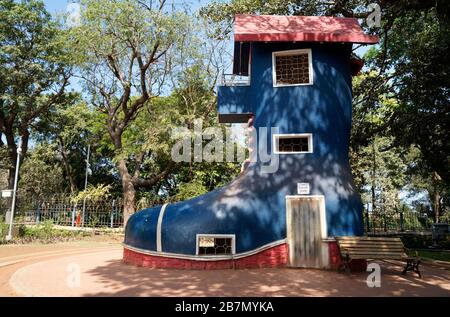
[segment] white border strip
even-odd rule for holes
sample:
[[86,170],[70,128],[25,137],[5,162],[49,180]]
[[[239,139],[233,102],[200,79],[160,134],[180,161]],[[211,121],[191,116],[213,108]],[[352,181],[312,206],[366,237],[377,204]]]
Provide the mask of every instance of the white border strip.
[[162,224],[163,218],[166,208],[169,204],[167,203],[163,205],[160,211],[157,224],[156,243],[157,250],[158,252],[162,252],[162,239],[161,235],[162,229]]
[[286,239],[282,239],[265,245],[253,250],[238,254],[233,255],[215,256],[198,256],[181,254],[150,251],[137,248],[127,245],[124,243],[122,244],[124,248],[132,251],[148,255],[163,257],[175,258],[192,260],[199,261],[210,261],[229,260],[242,258],[253,255],[270,248],[286,243]]

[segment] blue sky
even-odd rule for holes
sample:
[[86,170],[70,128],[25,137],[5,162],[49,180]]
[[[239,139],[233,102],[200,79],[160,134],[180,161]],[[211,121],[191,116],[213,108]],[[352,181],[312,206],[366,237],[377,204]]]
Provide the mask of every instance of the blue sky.
[[[66,0],[44,0],[44,2],[48,10],[52,13],[58,13],[65,12],[68,1]],[[203,0],[186,0],[188,1],[183,1],[190,4],[192,9],[196,10],[197,9],[203,4],[210,2],[211,1]],[[177,4],[183,2],[180,0],[169,0],[167,1],[170,5],[170,3],[174,2]]]
[[65,0],[44,0],[44,2],[47,8],[51,13],[64,12],[65,12],[66,7],[67,5],[67,1]]
[[[48,10],[53,14],[62,13],[66,11],[66,9],[68,1],[66,0],[44,0],[44,2]],[[213,2],[210,0],[184,0],[183,2],[189,3],[191,5],[191,9],[196,10],[200,8],[202,6],[210,2]],[[364,46],[362,47],[356,51],[357,54],[361,56],[366,52],[369,47],[370,46]],[[181,0],[168,0],[168,3],[180,3],[183,1]]]

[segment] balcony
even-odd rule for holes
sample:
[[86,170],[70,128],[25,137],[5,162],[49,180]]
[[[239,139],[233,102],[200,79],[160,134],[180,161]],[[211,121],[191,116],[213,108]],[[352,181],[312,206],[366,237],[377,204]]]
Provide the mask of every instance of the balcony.
[[221,86],[250,86],[250,76],[239,75],[235,74],[222,74]]
[[250,78],[246,76],[230,75],[223,75],[222,82],[218,87],[218,103],[219,123],[247,123],[249,118],[252,116],[253,110],[251,103],[250,90]]

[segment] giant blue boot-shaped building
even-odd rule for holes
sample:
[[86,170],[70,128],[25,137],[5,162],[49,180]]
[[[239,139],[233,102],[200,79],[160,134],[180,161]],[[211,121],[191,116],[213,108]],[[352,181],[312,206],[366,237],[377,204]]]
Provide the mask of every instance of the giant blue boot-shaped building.
[[[256,130],[258,143],[254,150],[258,158],[247,164],[241,175],[225,187],[187,201],[146,209],[136,213],[128,221],[125,232],[124,257],[126,262],[149,267],[208,268],[284,266],[326,268],[334,265],[335,236],[357,236],[363,234],[362,205],[353,181],[348,158],[349,141],[352,118],[352,76],[360,70],[362,62],[352,57],[352,44],[377,44],[378,38],[363,33],[356,19],[348,18],[237,15],[235,19],[235,44],[233,73],[241,79],[238,83],[225,81],[218,89],[218,110],[220,123],[249,123]],[[266,150],[272,160],[265,163],[262,155]]]

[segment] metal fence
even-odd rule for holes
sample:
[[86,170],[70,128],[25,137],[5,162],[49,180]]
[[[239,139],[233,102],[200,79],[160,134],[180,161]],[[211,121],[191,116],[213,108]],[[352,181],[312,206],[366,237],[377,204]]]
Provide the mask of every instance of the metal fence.
[[433,220],[425,213],[403,209],[393,206],[380,206],[374,210],[370,210],[366,207],[363,214],[364,224],[366,233],[405,232],[416,232],[431,231]]
[[[97,228],[101,227],[118,228],[123,226],[123,205],[122,200],[118,199],[92,200],[77,202],[72,201],[69,197],[60,196],[42,199],[22,199],[18,196],[14,221],[15,223],[30,224],[36,224],[46,221],[51,221],[56,225],[78,227],[86,227]],[[9,208],[7,201],[4,199],[0,205],[0,214],[5,215]]]
[[[35,224],[46,221],[51,221],[56,225],[78,227],[98,227],[119,228],[123,226],[123,204],[121,199],[88,200],[76,202],[72,201],[70,197],[62,196],[58,196],[42,199],[22,199],[19,194],[17,199],[16,210],[14,219],[14,223]],[[433,220],[425,214],[414,211],[402,209],[395,206],[387,206],[379,205],[375,210],[369,210],[366,205],[363,214],[364,226],[366,233],[418,232],[431,231]],[[10,206],[8,200],[0,199],[0,216],[5,215]]]

